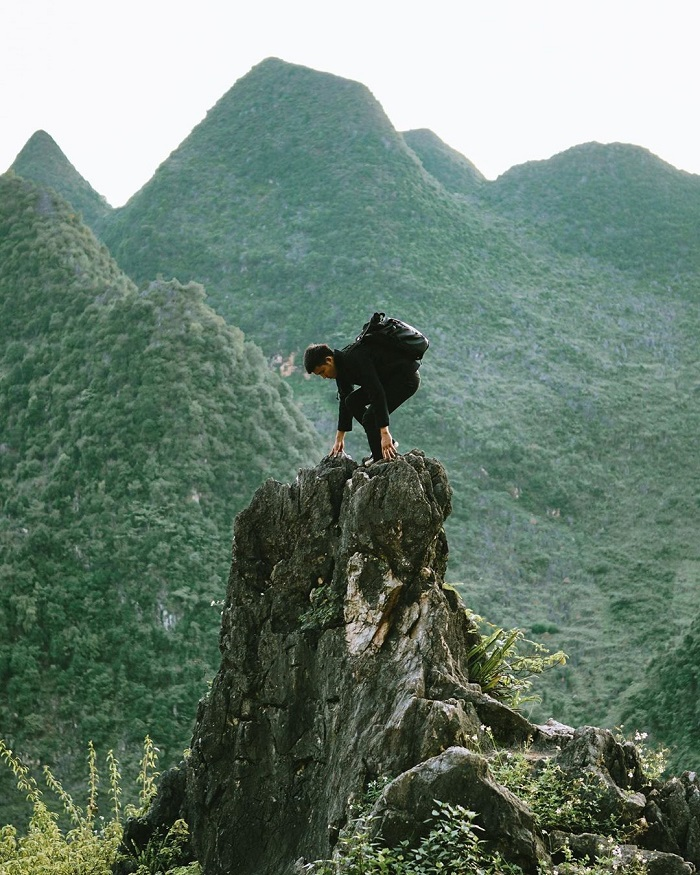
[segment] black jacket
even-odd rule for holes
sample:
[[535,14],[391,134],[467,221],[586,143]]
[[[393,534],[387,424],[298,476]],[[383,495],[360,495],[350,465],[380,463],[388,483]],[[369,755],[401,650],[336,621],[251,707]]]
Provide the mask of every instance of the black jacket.
[[414,373],[420,367],[420,362],[401,355],[384,347],[363,343],[344,351],[334,349],[333,354],[337,373],[336,380],[339,402],[338,431],[348,432],[352,430],[352,414],[345,404],[346,397],[357,387],[362,387],[366,392],[375,414],[378,427],[389,426],[389,415],[383,383],[394,374],[401,371]]

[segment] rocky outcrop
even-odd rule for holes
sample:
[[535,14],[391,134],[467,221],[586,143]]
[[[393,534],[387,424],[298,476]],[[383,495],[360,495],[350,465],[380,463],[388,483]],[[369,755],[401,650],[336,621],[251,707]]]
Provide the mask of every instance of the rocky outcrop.
[[[417,843],[430,828],[430,814],[436,799],[474,811],[488,849],[530,874],[549,869],[564,853],[592,857],[611,848],[603,836],[543,828],[526,804],[495,780],[491,760],[506,748],[527,749],[533,771],[555,762],[564,783],[590,772],[600,787],[601,818],[624,825],[648,822],[644,848],[621,846],[619,860],[644,859],[655,873],[691,872],[700,844],[700,790],[694,775],[672,785],[648,785],[635,748],[592,726],[575,730],[552,720],[540,727],[486,694],[468,678],[467,651],[481,639],[455,592],[443,584],[448,552],[443,526],[450,509],[451,490],[442,465],[414,451],[391,463],[362,468],[348,458],[324,461],[313,470],[301,470],[294,484],[265,483],[236,520],[231,571],[220,636],[221,666],[208,696],[200,703],[190,754],[177,778],[166,781],[167,804],[156,802],[153,811],[173,811],[189,820],[193,852],[208,875],[290,875],[311,861],[329,857],[351,816],[352,804],[376,777],[389,778],[368,821],[373,837],[389,846]],[[139,829],[153,832],[168,825],[152,815]],[[180,798],[173,798],[172,787],[182,787]]]
[[454,593],[442,589],[448,549],[442,525],[450,510],[451,491],[442,465],[413,452],[391,464],[360,469],[349,459],[325,461],[314,470],[302,472],[291,486],[268,481],[236,521],[232,568],[221,633],[222,666],[197,720],[188,767],[188,808],[196,849],[207,873],[284,873],[299,859],[312,860],[329,855],[348,814],[348,802],[380,775],[395,776],[465,740],[478,731],[480,690],[469,684],[464,663],[467,647],[478,639]]

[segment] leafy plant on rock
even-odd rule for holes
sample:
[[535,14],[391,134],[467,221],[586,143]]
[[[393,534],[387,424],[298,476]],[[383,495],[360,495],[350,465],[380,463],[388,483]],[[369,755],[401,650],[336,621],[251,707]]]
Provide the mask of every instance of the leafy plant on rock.
[[423,836],[416,847],[410,847],[407,841],[393,848],[383,847],[377,839],[371,838],[370,819],[367,808],[353,819],[341,835],[332,859],[316,861],[305,868],[309,875],[449,875],[521,875],[521,869],[505,861],[498,853],[488,854],[477,832],[481,829],[474,821],[476,814],[460,805],[453,805],[436,800],[432,812],[433,824],[427,835]]
[[536,700],[536,696],[528,695],[534,678],[547,670],[566,663],[566,655],[562,650],[551,654],[543,645],[525,639],[523,631],[517,628],[506,630],[488,623],[482,618],[468,611],[470,619],[482,626],[486,625],[491,631],[481,634],[481,640],[467,652],[467,669],[469,680],[480,685],[483,691],[515,708],[528,701]]

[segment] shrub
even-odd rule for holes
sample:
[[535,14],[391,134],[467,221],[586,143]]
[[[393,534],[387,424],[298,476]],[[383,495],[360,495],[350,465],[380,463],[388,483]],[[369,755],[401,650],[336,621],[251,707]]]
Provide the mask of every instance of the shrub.
[[477,833],[481,828],[473,822],[477,814],[459,805],[452,805],[436,800],[432,815],[435,820],[428,834],[421,839],[417,847],[411,848],[406,841],[394,848],[382,847],[378,841],[370,839],[370,818],[367,804],[364,811],[355,816],[341,836],[332,859],[316,861],[305,868],[309,875],[448,875],[521,875],[520,868],[504,861],[499,854],[487,854]]
[[[43,770],[46,784],[60,803],[70,826],[66,831],[59,824],[59,815],[48,807],[36,782],[20,759],[0,740],[0,757],[14,774],[18,790],[25,795],[33,810],[26,834],[19,836],[15,827],[8,825],[0,829],[0,875],[110,875],[119,856],[123,832],[119,765],[111,750],[107,755],[109,779],[109,820],[99,813],[98,799],[99,777],[94,746],[88,744],[88,799],[84,809],[80,808],[47,766]],[[200,865],[177,866],[181,848],[188,836],[187,824],[179,819],[165,837],[153,843],[134,857],[134,875],[201,875]],[[144,750],[139,777],[139,806],[128,805],[125,810],[126,816],[137,816],[144,813],[155,793],[157,750],[148,735],[144,742]]]

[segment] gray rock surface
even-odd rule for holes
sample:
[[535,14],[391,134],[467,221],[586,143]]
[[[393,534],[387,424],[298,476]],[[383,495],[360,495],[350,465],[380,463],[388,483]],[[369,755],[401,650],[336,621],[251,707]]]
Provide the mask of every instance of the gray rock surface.
[[200,707],[188,764],[187,805],[195,848],[207,874],[290,872],[292,861],[329,856],[339,831],[348,818],[348,805],[376,776],[396,776],[454,746],[464,747],[486,719],[498,734],[524,738],[536,731],[525,719],[486,696],[467,678],[465,653],[479,638],[453,591],[442,589],[448,549],[442,525],[450,510],[451,489],[442,465],[414,451],[394,462],[362,469],[350,460],[325,460],[315,469],[302,471],[291,486],[268,481],[236,520],[232,567],[221,632],[222,665],[208,698]]

